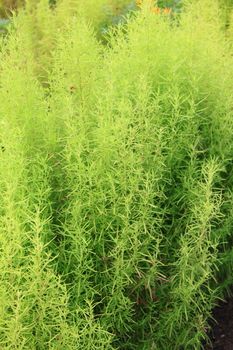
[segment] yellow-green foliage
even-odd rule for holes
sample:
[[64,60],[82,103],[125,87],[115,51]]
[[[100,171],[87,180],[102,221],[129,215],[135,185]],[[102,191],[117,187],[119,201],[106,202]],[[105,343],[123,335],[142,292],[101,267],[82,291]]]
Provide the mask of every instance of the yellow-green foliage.
[[233,254],[231,244],[233,219],[232,206],[233,200],[232,161],[233,107],[232,85],[233,61],[229,40],[223,29],[218,0],[188,1],[180,15],[158,10],[149,0],[143,2],[123,25],[109,29],[107,43],[99,40],[99,25],[106,20],[105,6],[125,6],[124,2],[61,1],[52,9],[46,0],[30,1],[15,15],[7,36],[1,40],[0,79],[0,252],[0,349],[78,350],[151,349],[167,350],[182,349],[201,349],[211,311],[218,297],[222,296],[232,283]]
[[24,0],[0,0],[0,15],[4,17],[10,14],[11,12],[11,11],[15,10],[15,9],[20,7],[24,4]]
[[233,45],[233,9],[230,14],[229,27],[227,31],[227,36],[231,46],[232,49]]
[[103,10],[103,6],[106,1],[104,0],[88,0],[84,2],[85,1],[75,0],[60,0],[57,4],[57,14],[58,26],[60,22],[64,26],[66,22],[67,24],[67,18],[78,15],[88,20],[92,20],[94,24],[95,23],[102,20],[104,16]]

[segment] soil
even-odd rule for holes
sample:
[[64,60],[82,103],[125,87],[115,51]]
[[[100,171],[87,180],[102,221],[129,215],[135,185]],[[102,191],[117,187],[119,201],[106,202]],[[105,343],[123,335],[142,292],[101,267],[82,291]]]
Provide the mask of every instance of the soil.
[[212,329],[209,334],[209,336],[212,342],[212,346],[206,346],[204,350],[233,350],[233,297],[226,299],[226,301],[222,302],[214,309],[213,313],[213,317],[215,320],[215,322],[212,322]]

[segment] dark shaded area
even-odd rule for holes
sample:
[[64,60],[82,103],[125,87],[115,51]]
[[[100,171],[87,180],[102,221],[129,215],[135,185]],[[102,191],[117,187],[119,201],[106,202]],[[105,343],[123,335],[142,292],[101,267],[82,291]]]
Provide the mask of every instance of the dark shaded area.
[[216,320],[211,322],[212,328],[213,329],[209,332],[209,336],[212,342],[212,346],[209,345],[205,347],[205,350],[233,350],[233,296],[224,301],[220,302],[218,306],[214,309],[213,314],[213,318]]

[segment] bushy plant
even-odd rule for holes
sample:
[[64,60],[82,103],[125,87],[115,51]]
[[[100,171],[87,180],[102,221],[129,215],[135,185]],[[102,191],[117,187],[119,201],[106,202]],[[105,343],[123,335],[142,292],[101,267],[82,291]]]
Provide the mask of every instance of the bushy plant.
[[171,11],[156,10],[156,4],[146,0],[135,6],[126,22],[109,30],[104,44],[99,40],[98,23],[103,23],[102,0],[95,5],[90,1],[61,1],[53,10],[46,0],[42,0],[34,4],[30,0],[14,19],[8,34],[1,42],[0,85],[1,98],[0,111],[0,196],[1,200],[0,221],[0,272],[0,348],[5,349],[88,349],[92,350],[117,349],[201,349],[213,306],[232,284],[233,255],[232,250],[232,132],[232,59],[230,43],[223,30],[221,12],[217,0],[188,1],[178,19]]

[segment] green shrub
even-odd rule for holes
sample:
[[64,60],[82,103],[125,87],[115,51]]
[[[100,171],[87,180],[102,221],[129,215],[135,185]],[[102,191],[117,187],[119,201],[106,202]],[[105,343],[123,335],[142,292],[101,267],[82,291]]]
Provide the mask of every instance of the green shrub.
[[178,19],[171,14],[153,12],[150,2],[146,1],[122,24],[109,30],[105,45],[99,40],[98,24],[103,22],[102,0],[94,8],[92,2],[61,2],[52,10],[47,1],[42,0],[35,5],[31,2],[15,16],[8,34],[1,42],[0,85],[1,100],[0,109],[0,196],[1,200],[0,219],[0,268],[0,344],[2,349],[159,349],[200,349],[205,339],[212,308],[232,284],[233,255],[231,245],[233,185],[232,178],[232,59],[230,42],[223,31],[221,12],[216,1],[188,1]]

